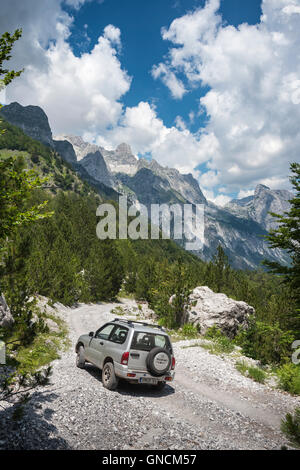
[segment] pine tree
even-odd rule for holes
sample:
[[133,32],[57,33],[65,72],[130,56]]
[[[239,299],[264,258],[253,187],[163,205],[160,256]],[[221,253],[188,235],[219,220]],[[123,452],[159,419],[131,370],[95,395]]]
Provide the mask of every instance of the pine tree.
[[289,211],[281,215],[271,213],[272,216],[278,220],[279,227],[270,231],[266,238],[269,242],[272,248],[279,248],[287,250],[291,258],[291,266],[284,266],[277,262],[272,262],[268,260],[264,260],[264,265],[270,268],[270,271],[283,276],[284,281],[290,288],[291,294],[295,301],[298,311],[298,315],[300,312],[300,163],[292,163],[290,168],[291,168],[292,175],[290,179],[295,191],[295,195],[290,201],[291,206]]

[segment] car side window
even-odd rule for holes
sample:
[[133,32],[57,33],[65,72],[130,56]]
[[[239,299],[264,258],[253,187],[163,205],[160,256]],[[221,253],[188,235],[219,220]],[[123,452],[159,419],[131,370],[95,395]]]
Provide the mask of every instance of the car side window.
[[115,330],[112,333],[109,339],[111,341],[115,343],[122,344],[125,342],[128,334],[128,328],[121,326],[116,326]]
[[112,331],[115,327],[115,325],[111,324],[107,324],[109,325],[106,325],[97,331],[95,337],[98,338],[106,340],[108,340],[109,337]]

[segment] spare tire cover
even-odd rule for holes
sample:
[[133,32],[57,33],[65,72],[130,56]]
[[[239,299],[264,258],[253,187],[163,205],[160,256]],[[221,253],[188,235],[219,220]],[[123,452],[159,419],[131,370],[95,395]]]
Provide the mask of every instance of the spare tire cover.
[[147,361],[146,362],[148,370],[152,375],[157,376],[161,376],[165,374],[170,368],[172,359],[171,360],[171,355],[167,349],[158,347],[154,347],[149,353],[147,357]]

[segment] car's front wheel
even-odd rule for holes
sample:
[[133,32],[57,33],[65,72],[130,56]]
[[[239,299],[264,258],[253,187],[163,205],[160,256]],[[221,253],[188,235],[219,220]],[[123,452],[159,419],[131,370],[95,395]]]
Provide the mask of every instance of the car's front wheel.
[[117,388],[118,384],[118,379],[115,374],[114,367],[112,363],[113,362],[107,362],[104,366],[102,372],[102,378],[103,386],[108,389],[110,390],[114,390]]
[[85,360],[84,347],[80,345],[77,351],[76,362],[76,366],[80,368],[84,368],[85,366]]

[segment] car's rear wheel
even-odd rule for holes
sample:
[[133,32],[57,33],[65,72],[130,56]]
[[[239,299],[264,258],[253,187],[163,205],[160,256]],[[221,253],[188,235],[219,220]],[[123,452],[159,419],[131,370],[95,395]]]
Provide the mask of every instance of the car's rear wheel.
[[114,390],[117,388],[118,384],[118,379],[115,374],[114,367],[112,363],[113,362],[107,362],[104,366],[102,372],[102,378],[103,386],[108,389],[110,390]]
[[77,351],[76,362],[76,366],[80,368],[84,368],[85,366],[85,360],[84,347],[82,346],[80,346]]

